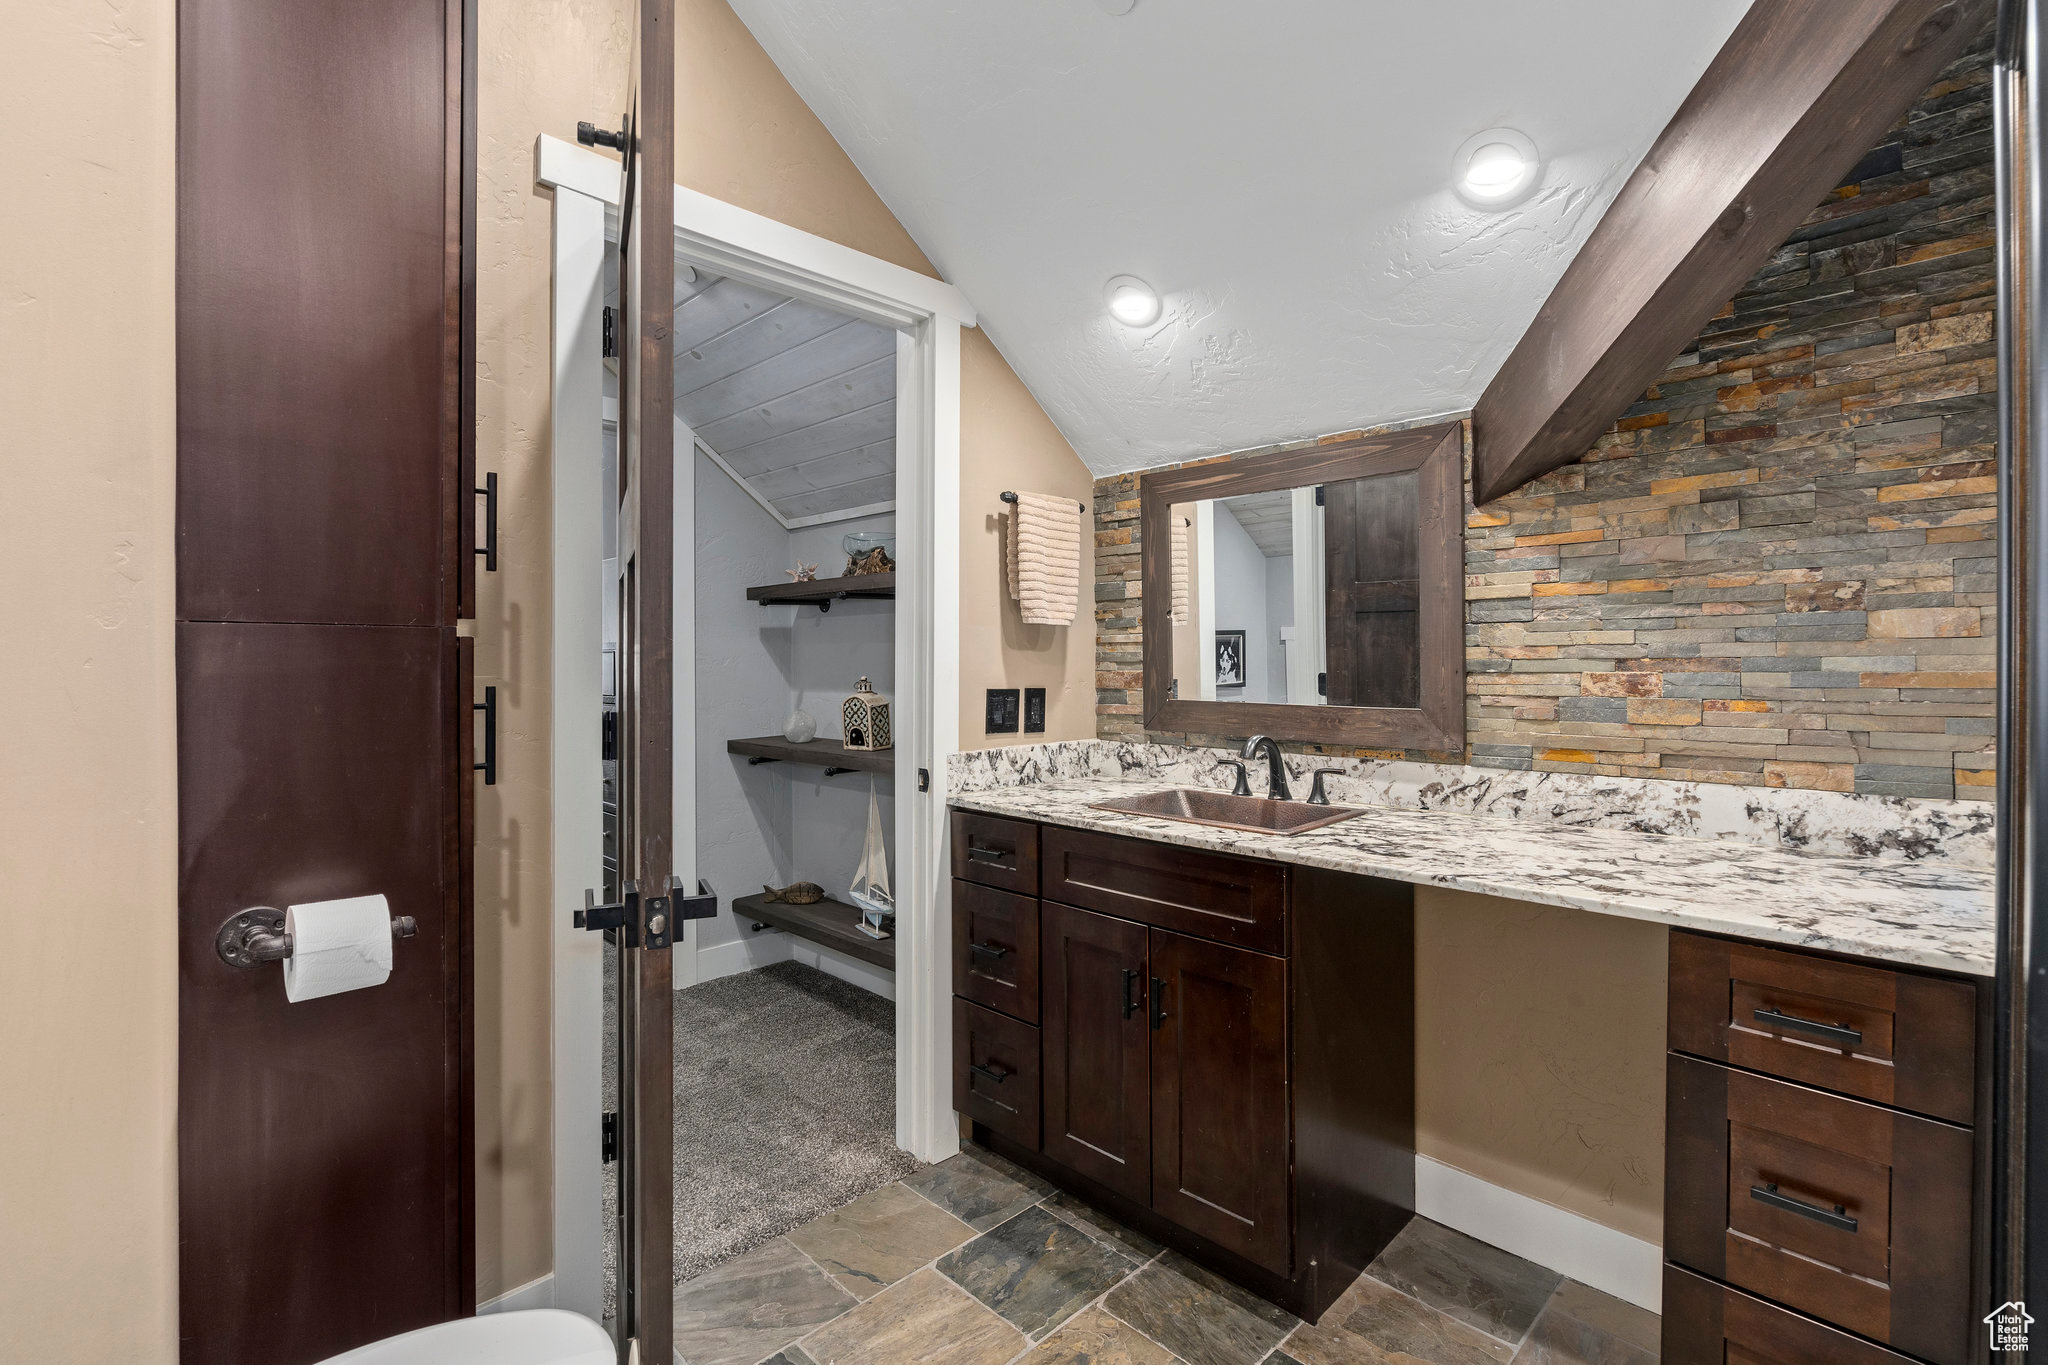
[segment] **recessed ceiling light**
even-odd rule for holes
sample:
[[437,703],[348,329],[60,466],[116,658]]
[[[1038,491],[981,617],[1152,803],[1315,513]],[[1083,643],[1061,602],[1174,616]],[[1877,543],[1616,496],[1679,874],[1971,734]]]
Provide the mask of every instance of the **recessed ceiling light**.
[[1111,279],[1105,287],[1105,303],[1112,316],[1121,322],[1134,327],[1148,326],[1157,321],[1161,313],[1161,303],[1157,292],[1142,280],[1130,275],[1119,275]]
[[1453,159],[1452,172],[1457,193],[1469,203],[1486,208],[1503,208],[1520,201],[1537,183],[1540,164],[1534,143],[1525,135],[1513,129],[1495,128],[1474,135],[1461,145]]

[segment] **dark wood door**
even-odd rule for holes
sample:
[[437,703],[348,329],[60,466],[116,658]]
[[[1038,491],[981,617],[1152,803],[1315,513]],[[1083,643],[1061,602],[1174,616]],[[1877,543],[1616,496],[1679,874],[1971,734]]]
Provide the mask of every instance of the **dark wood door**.
[[[471,157],[470,0],[374,0],[353,6],[276,0],[185,0],[178,6],[177,487],[180,1032],[180,1330],[182,1359],[212,1365],[292,1365],[474,1310],[475,1278],[467,745],[471,713],[456,625],[474,556],[465,556]],[[376,987],[287,1005],[279,965],[233,968],[214,953],[213,937],[232,912],[372,893],[417,923],[417,936],[395,944],[391,978]]]
[[623,332],[620,373],[620,851],[622,879],[635,887],[617,955],[619,1099],[619,1359],[665,1362],[672,1358],[674,1048],[672,939],[676,929],[673,809],[674,595],[673,323],[674,33],[673,0],[637,0],[629,16],[633,46],[623,113],[624,178],[619,255]]
[[[459,800],[456,643],[452,633],[406,628],[184,623],[178,633],[180,857],[180,1333],[185,1361],[294,1364],[469,1312],[465,1089],[462,1066],[462,917],[451,857]],[[414,917],[418,935],[394,945],[391,977],[382,986],[287,1004],[280,966],[230,967],[215,953],[214,934],[232,912],[382,892],[394,914]]]
[[1155,929],[1150,932],[1152,1041],[1152,1208],[1218,1244],[1282,1274],[1290,1271],[1288,1089],[1286,1019],[1286,962],[1282,959]]
[[1326,584],[1326,700],[1332,706],[1413,708],[1421,704],[1420,484],[1417,473],[1405,472],[1324,484]]
[[1048,902],[1041,908],[1042,1060],[1044,1078],[1043,1123],[1045,1155],[1141,1202],[1151,1191],[1151,1052],[1144,996],[1147,977],[1147,930],[1134,923]]

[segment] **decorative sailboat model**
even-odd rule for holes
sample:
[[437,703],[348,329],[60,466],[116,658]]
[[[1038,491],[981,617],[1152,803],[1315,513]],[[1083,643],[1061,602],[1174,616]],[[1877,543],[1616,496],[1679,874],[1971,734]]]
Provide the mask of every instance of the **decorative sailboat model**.
[[893,937],[895,907],[891,891],[876,789],[871,781],[869,822],[863,854],[854,875],[849,897],[863,912],[857,927],[871,937],[880,939]]

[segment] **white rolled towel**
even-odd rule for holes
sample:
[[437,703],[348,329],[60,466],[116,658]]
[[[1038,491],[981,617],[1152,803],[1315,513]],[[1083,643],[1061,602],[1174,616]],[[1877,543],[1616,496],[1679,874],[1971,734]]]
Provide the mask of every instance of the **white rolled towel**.
[[1190,620],[1191,610],[1189,531],[1188,519],[1180,516],[1170,516],[1170,555],[1171,587],[1170,620],[1177,624],[1186,624]]
[[1010,592],[1027,624],[1070,625],[1078,614],[1081,578],[1081,512],[1074,497],[1020,492],[1008,519],[1007,553]]

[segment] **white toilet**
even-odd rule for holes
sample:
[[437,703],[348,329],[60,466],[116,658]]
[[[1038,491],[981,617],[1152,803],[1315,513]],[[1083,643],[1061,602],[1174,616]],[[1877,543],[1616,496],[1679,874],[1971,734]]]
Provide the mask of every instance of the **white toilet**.
[[615,1365],[618,1352],[600,1325],[581,1315],[556,1309],[534,1309],[454,1320],[383,1340],[331,1357],[320,1365]]

